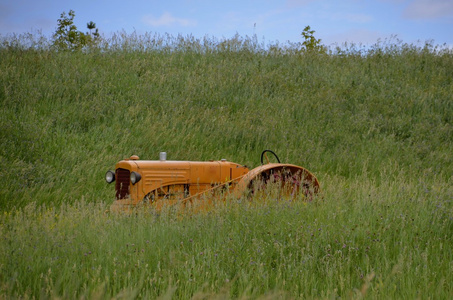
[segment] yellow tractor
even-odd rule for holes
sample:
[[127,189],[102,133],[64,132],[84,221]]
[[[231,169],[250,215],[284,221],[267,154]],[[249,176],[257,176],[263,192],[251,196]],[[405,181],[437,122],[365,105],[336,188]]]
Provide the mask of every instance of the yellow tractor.
[[[282,164],[277,156],[272,150],[264,150],[261,155],[261,165],[249,171],[246,166],[222,159],[217,161],[177,161],[167,160],[165,151],[159,154],[159,160],[140,160],[138,156],[134,155],[117,163],[114,171],[107,171],[105,178],[108,184],[115,182],[116,199],[112,206],[110,211],[127,211],[138,205],[151,205],[159,209],[166,205],[187,204],[202,198],[211,204],[218,199],[226,199],[225,195],[231,195],[238,198],[255,194],[267,188],[269,184],[275,185],[285,197],[300,197],[310,201],[315,193],[319,193],[319,182],[314,175],[302,167],[290,164]],[[275,157],[278,163],[270,163],[266,153],[272,153]]]

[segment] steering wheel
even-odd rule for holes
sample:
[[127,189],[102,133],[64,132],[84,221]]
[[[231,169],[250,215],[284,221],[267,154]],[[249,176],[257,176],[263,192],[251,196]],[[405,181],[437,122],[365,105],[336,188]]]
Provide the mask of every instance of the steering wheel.
[[269,160],[266,154],[266,152],[269,152],[273,154],[276,159],[277,159],[278,163],[280,163],[280,160],[276,154],[276,153],[271,150],[267,150],[269,149],[265,150],[261,153],[261,164],[264,164],[263,158],[265,157],[267,161],[268,164],[269,162]]

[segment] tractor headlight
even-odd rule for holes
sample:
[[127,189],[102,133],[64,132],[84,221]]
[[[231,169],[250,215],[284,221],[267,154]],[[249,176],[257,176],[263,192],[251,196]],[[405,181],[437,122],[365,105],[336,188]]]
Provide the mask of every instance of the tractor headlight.
[[130,176],[130,180],[133,185],[134,185],[141,180],[141,175],[139,173],[132,171],[134,172],[131,172]]
[[115,174],[114,172],[109,170],[109,171],[106,172],[105,177],[106,182],[110,184],[111,183],[114,181],[115,181]]

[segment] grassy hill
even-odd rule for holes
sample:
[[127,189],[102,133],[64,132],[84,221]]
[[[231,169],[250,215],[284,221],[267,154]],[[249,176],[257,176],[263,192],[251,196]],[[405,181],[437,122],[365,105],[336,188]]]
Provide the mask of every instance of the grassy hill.
[[[359,297],[368,293],[372,298],[391,297],[452,297],[452,256],[453,204],[453,52],[441,47],[378,43],[366,51],[353,48],[335,49],[328,54],[302,51],[293,45],[259,46],[252,39],[238,37],[223,41],[163,37],[143,39],[131,36],[107,41],[96,50],[72,52],[50,50],[45,47],[26,48],[5,39],[0,47],[0,165],[1,253],[8,253],[0,261],[0,296],[111,297],[123,294],[127,297],[168,296],[183,298],[202,295],[253,298],[269,294],[287,297]],[[273,149],[284,162],[302,165],[317,175],[323,190],[323,198],[291,208],[274,203],[260,208],[236,208],[209,216],[178,220],[168,216],[159,220],[143,218],[134,219],[103,215],[101,211],[113,201],[114,190],[104,182],[104,173],[121,159],[137,153],[142,159],[157,159],[159,151],[167,151],[169,159],[186,160],[226,159],[251,166],[259,165],[259,155],[263,149]],[[137,256],[151,238],[156,239],[151,255]],[[32,263],[23,257],[41,257],[41,261]],[[137,262],[148,266],[137,271]],[[123,245],[136,245],[133,251]]]

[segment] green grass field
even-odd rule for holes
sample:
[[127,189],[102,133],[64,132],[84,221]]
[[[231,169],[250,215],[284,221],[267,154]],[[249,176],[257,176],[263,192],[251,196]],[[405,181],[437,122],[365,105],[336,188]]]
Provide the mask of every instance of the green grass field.
[[[0,38],[0,254],[0,298],[154,298],[171,299],[252,298],[300,298],[453,299],[453,52],[444,46],[410,45],[397,41],[384,41],[366,49],[349,44],[325,54],[300,50],[297,45],[262,45],[253,38],[236,37],[222,41],[204,38],[118,34],[89,50],[72,52],[51,50],[39,36],[12,36]],[[159,151],[167,151],[168,159],[185,160],[225,159],[252,167],[259,166],[259,155],[263,149],[273,149],[284,162],[303,166],[318,176],[323,193],[311,202],[290,203],[276,197],[271,189],[263,198],[251,200],[228,198],[227,203],[206,214],[142,211],[133,217],[103,213],[114,200],[114,187],[106,184],[103,175],[120,160],[134,154],[143,159],[157,159]]]

